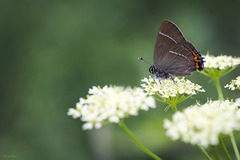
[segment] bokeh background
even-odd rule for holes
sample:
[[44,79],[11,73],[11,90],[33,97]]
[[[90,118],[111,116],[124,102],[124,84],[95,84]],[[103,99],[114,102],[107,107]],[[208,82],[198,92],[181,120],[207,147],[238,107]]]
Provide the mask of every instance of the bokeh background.
[[[40,160],[44,159],[59,160],[110,160],[133,159],[146,160],[150,158],[137,147],[122,131],[117,125],[104,126],[101,130],[82,131],[80,120],[74,120],[67,115],[68,108],[74,107],[80,97],[85,97],[89,88],[95,85],[106,85],[140,86],[142,78],[149,75],[147,65],[138,61],[137,57],[141,56],[152,63],[153,51],[158,29],[163,20],[168,19],[178,25],[187,39],[192,42],[203,55],[208,51],[215,56],[221,54],[239,56],[240,50],[240,0],[232,0],[228,1],[220,0],[211,1],[207,0],[200,1],[182,0],[184,1],[162,0],[132,0],[128,1],[108,0],[79,0],[37,1],[23,0],[19,1],[7,0],[0,0],[0,50],[1,56],[0,61],[1,67],[0,90],[0,160]],[[140,141],[161,157],[168,160],[180,159],[204,159],[197,147],[179,142],[173,142],[166,136],[162,124],[163,119],[171,115],[173,111],[164,112],[165,105],[158,103],[158,108],[147,112],[141,111],[137,117],[129,117],[125,122]],[[189,79],[195,83],[201,84],[207,93],[200,93],[192,99],[188,99],[179,106],[180,110],[198,100],[202,103],[206,102],[208,98],[217,99],[217,92],[211,81],[196,71]],[[221,84],[224,85],[239,75],[239,67],[235,71],[221,79]],[[225,97],[234,98],[240,97],[239,91],[231,91],[223,89]]]

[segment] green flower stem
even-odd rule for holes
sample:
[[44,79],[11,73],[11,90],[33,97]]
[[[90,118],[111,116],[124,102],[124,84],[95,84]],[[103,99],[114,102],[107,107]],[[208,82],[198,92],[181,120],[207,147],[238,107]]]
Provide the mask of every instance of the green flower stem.
[[154,99],[160,102],[164,103],[168,105],[165,109],[166,112],[170,107],[171,107],[174,113],[178,112],[177,111],[177,106],[176,108],[177,104],[178,104],[184,101],[192,96],[193,95],[182,94],[178,94],[174,97],[165,98],[161,96],[157,91],[155,94],[155,95],[152,96]]
[[216,146],[212,146],[211,144],[210,148],[215,157],[216,160],[220,160],[219,154],[217,150]]
[[171,104],[173,105],[170,105],[172,109],[174,112],[175,114],[177,111],[177,109],[176,104]]
[[219,80],[219,78],[218,77],[214,77],[214,79],[212,76],[213,79],[218,92],[219,100],[224,100],[222,91],[221,86]]
[[208,77],[212,78],[210,74],[204,70],[207,70],[205,69],[202,71],[200,73]]
[[233,133],[232,134],[231,132],[230,137],[234,150],[235,154],[237,158],[237,160],[240,160],[240,157],[237,145],[236,144],[236,143]]
[[159,99],[154,96],[152,96],[154,99],[160,102],[164,103],[165,102]]
[[180,96],[182,97],[178,99],[178,103],[180,103],[191,97],[193,95],[190,95],[186,97],[186,95],[182,95],[184,96]]
[[232,160],[228,151],[221,137],[219,137],[219,139],[220,145],[221,145],[228,160]]
[[205,150],[206,149],[202,148],[198,143],[197,145],[200,150],[205,156],[208,160],[212,160],[212,159],[209,155]]
[[161,158],[156,155],[143,145],[140,141],[136,139],[134,135],[132,133],[127,127],[124,123],[122,119],[119,123],[119,125],[128,136],[136,143],[139,147],[140,148],[146,153],[154,159],[157,160],[162,160]]
[[236,68],[238,67],[236,66],[234,67],[233,67],[229,69],[228,69],[221,75],[224,76],[226,75],[235,69]]

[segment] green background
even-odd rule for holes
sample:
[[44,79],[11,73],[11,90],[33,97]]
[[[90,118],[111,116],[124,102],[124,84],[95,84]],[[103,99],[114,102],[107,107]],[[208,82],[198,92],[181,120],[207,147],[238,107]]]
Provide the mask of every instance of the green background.
[[[227,1],[219,0],[212,1],[208,0],[198,1],[187,0],[181,1],[168,0],[164,1],[130,0],[101,0],[84,1],[70,0],[47,1],[27,0],[18,1],[8,0],[0,0],[0,46],[1,56],[0,61],[1,67],[0,90],[0,160],[40,160],[44,159],[57,160],[89,160],[93,159],[102,160],[139,159],[146,160],[150,158],[137,147],[121,130],[117,125],[111,125],[105,126],[99,130],[85,131],[81,129],[82,124],[80,120],[74,120],[67,115],[68,108],[74,107],[80,97],[85,97],[89,88],[95,85],[101,86],[110,84],[128,86],[140,86],[142,78],[149,75],[148,66],[138,61],[137,57],[141,56],[152,63],[153,51],[158,29],[163,20],[168,19],[178,25],[187,39],[192,42],[203,55],[208,51],[216,56],[221,54],[238,56],[240,52],[240,0]],[[165,136],[165,131],[162,127],[162,120],[171,115],[172,111],[164,112],[165,105],[158,103],[158,108],[147,112],[141,111],[137,117],[129,117],[125,122],[140,141],[161,157],[168,160],[180,159],[204,159],[197,147],[179,142],[174,142]],[[179,106],[180,110],[198,100],[202,103],[206,102],[208,98],[217,99],[217,93],[212,82],[206,77],[196,72],[189,78],[192,82],[202,85],[207,93],[200,93],[192,99],[188,99]],[[221,84],[224,85],[239,75],[239,66],[235,71],[221,79]],[[223,88],[225,97],[234,98],[240,97],[239,91],[231,91]]]

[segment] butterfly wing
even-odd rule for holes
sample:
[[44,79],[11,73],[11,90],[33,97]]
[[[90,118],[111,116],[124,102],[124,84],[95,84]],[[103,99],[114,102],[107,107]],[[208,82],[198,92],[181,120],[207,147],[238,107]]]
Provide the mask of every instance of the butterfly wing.
[[169,51],[173,48],[179,43],[184,42],[186,41],[184,37],[179,29],[176,25],[171,22],[167,20],[165,20],[161,25],[158,32],[157,40],[155,45],[154,54],[154,64],[156,68],[160,68],[161,64],[160,62],[164,63],[164,60]]
[[167,20],[165,20],[161,25],[159,30],[154,52],[154,63],[155,67],[158,71],[168,73],[172,75],[173,76],[183,76],[190,75],[192,71],[196,70],[196,63],[194,60],[194,56],[192,52],[199,53],[191,43],[186,40],[180,30],[176,25],[171,22]]
[[178,43],[185,42],[186,40],[185,38],[178,27],[173,23],[167,20],[163,21],[161,25],[159,30],[159,34],[163,33],[164,34],[169,37],[170,37]]
[[163,66],[162,65],[164,72],[168,73],[173,76],[182,76],[191,75],[191,72],[195,71],[197,62],[194,59],[193,50],[197,50],[195,48],[189,49],[190,48],[186,48],[186,44],[190,43],[191,42],[186,42],[182,44],[179,44],[174,48],[169,51],[168,53],[167,60],[166,58],[164,62],[167,61],[167,65]]

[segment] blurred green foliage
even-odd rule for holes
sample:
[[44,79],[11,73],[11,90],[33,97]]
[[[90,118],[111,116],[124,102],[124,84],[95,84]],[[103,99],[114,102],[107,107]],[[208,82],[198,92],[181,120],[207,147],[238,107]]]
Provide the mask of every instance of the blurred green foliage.
[[[150,159],[145,153],[141,152],[131,140],[115,125],[106,126],[99,130],[87,131],[80,130],[82,123],[78,120],[74,120],[66,115],[68,108],[73,107],[80,97],[85,97],[89,88],[96,84],[102,86],[108,84],[131,86],[139,86],[143,77],[149,75],[148,66],[138,61],[137,57],[142,56],[152,63],[153,51],[159,26],[164,19],[169,19],[179,26],[186,38],[194,44],[203,55],[208,49],[211,54],[217,55],[221,54],[239,56],[240,50],[239,46],[240,38],[240,1],[236,0],[227,1],[221,0],[209,1],[205,0],[201,1],[182,0],[184,1],[142,0],[121,1],[115,0],[93,1],[81,0],[60,1],[0,0],[0,30],[1,72],[0,131],[0,160],[16,159],[23,160],[40,160],[44,159],[59,160],[84,160],[97,159],[101,160],[116,159]],[[172,142],[165,135],[162,122],[165,117],[170,117],[171,111],[165,113],[163,104],[158,103],[158,108],[147,112],[142,111],[139,116],[127,118],[126,123],[136,136],[147,146],[161,157],[168,160],[179,159],[202,159],[203,157],[196,147],[178,142]],[[204,103],[208,97],[217,98],[216,90],[208,78],[196,72],[189,79],[203,86],[207,92],[198,94],[195,98],[178,106],[185,107],[199,100]],[[223,86],[239,74],[239,67],[234,72],[221,79]],[[235,98],[239,96],[239,91],[234,92],[224,89],[225,97]]]

